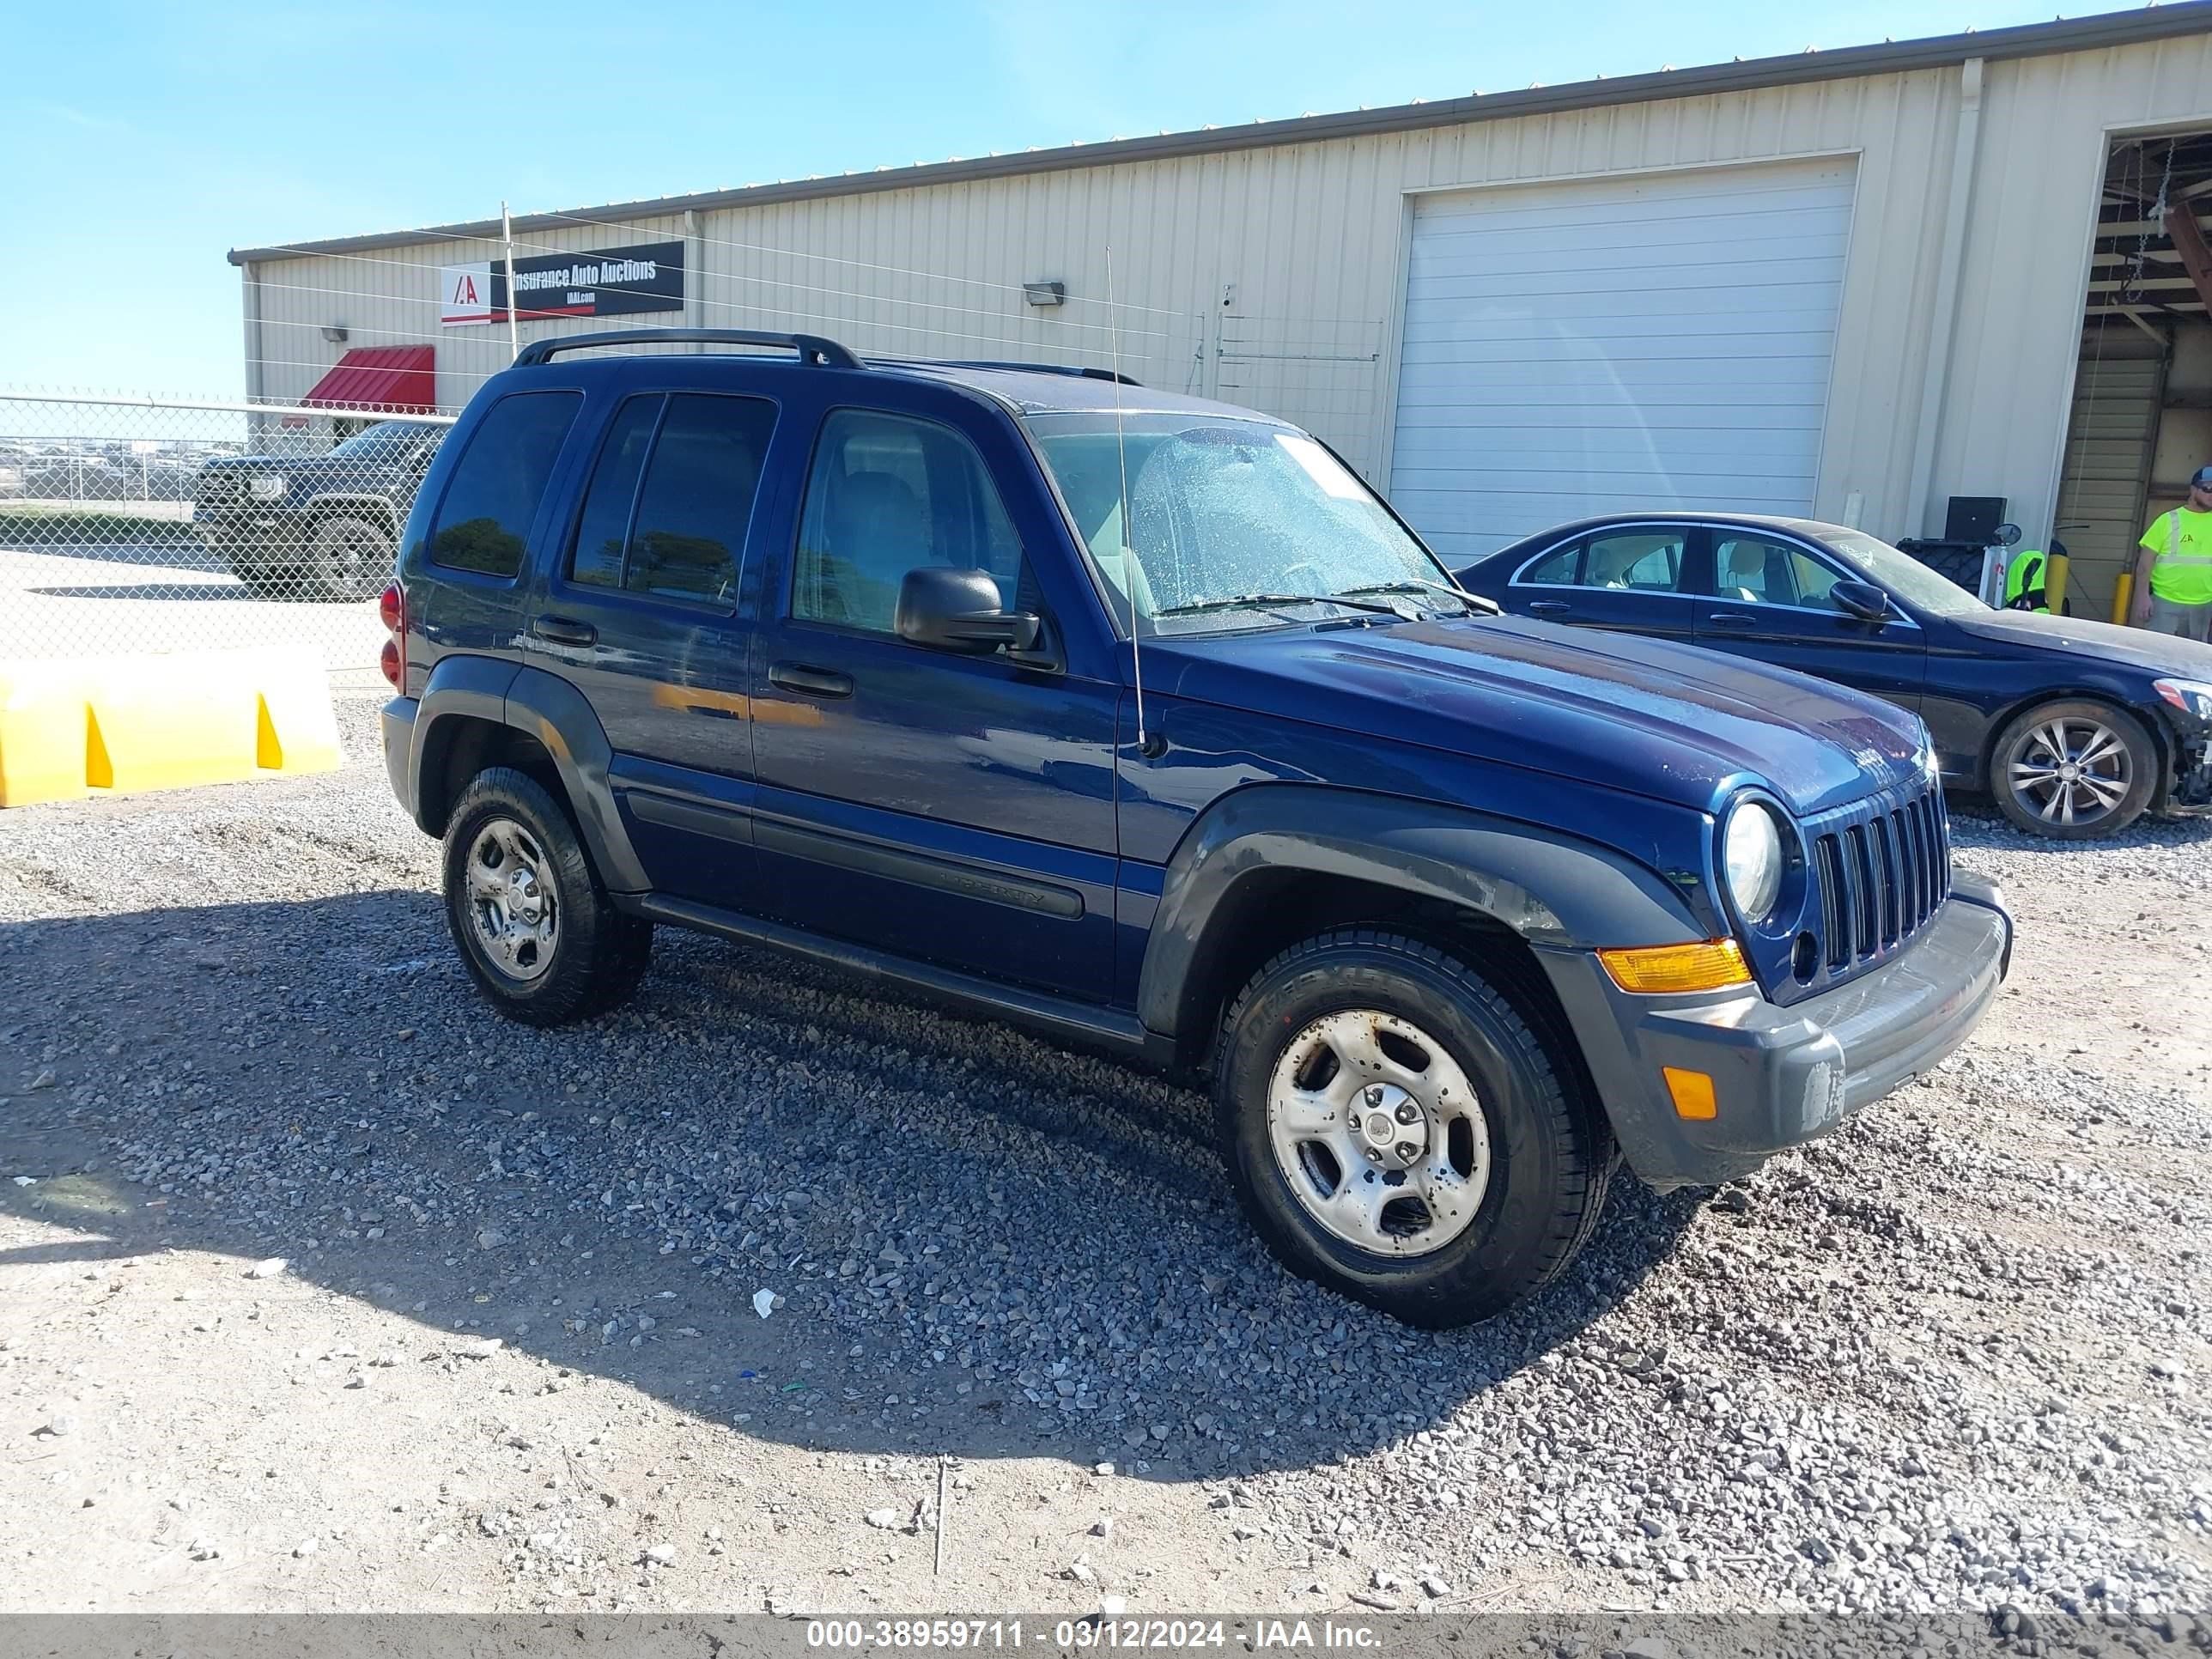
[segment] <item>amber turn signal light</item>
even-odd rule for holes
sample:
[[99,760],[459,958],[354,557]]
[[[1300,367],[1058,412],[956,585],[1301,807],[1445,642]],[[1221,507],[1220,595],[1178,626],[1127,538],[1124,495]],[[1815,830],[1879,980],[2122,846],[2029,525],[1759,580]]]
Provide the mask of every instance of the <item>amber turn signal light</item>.
[[1710,1074],[1662,1066],[1663,1078],[1678,1118],[1693,1121],[1709,1121],[1717,1118],[1717,1111],[1714,1083]]
[[1632,993],[1680,993],[1711,990],[1750,982],[1751,975],[1738,944],[1731,939],[1660,946],[1599,950],[1598,957],[1618,988]]

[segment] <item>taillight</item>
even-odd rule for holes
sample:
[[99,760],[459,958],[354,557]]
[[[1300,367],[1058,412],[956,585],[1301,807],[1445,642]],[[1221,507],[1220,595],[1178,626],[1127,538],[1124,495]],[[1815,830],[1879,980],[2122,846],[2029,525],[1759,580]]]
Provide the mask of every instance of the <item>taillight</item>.
[[396,690],[404,690],[404,666],[403,643],[405,629],[404,594],[397,583],[387,586],[378,597],[378,617],[392,636],[386,641],[380,654],[380,672]]

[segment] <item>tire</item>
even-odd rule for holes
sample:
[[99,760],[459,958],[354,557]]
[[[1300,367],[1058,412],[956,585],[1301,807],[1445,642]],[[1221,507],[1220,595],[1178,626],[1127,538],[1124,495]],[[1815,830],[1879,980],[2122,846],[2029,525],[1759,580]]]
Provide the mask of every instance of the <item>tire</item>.
[[298,592],[299,583],[290,566],[276,562],[262,550],[234,544],[217,549],[225,567],[234,578],[260,599],[279,600],[291,598]]
[[453,806],[444,841],[443,884],[448,927],[477,988],[499,1012],[526,1024],[553,1026],[592,1018],[628,1000],[649,966],[653,926],[614,908],[568,816],[542,784],[518,770],[495,767],[475,776]]
[[301,597],[320,601],[352,602],[374,598],[392,578],[394,546],[390,529],[360,514],[335,511],[315,520],[309,532],[302,569],[303,581]]
[[1327,933],[1288,949],[1262,967],[1228,1009],[1218,1048],[1213,1094],[1221,1151],[1249,1218],[1273,1253],[1294,1273],[1420,1328],[1449,1328],[1491,1318],[1533,1294],[1565,1269],[1596,1224],[1615,1161],[1610,1136],[1565,1056],[1554,1054],[1503,995],[1474,969],[1438,948],[1392,933],[1360,930]]
[[2027,710],[2004,726],[1991,750],[1987,786],[2001,811],[2015,825],[2032,833],[2063,840],[2091,840],[2118,834],[2140,817],[2156,793],[2160,763],[2157,748],[2140,720],[2114,706],[2091,700],[2053,700]]

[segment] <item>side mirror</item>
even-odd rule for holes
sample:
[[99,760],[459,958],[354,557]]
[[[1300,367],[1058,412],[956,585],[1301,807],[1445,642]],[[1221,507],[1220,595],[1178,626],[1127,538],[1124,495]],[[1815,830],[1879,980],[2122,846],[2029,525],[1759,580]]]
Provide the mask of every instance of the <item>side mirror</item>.
[[2021,538],[2022,533],[2019,526],[2008,522],[1997,526],[1993,533],[1994,544],[2008,548],[2018,544]]
[[929,647],[979,655],[1006,648],[1018,652],[1035,650],[1042,633],[1042,620],[1033,614],[1005,612],[996,582],[982,570],[933,565],[908,571],[902,580],[895,613],[894,629],[901,639]]
[[1877,622],[1887,619],[1893,612],[1887,592],[1871,583],[1846,580],[1836,582],[1830,590],[1830,598],[1838,607],[1851,616],[1864,621]]

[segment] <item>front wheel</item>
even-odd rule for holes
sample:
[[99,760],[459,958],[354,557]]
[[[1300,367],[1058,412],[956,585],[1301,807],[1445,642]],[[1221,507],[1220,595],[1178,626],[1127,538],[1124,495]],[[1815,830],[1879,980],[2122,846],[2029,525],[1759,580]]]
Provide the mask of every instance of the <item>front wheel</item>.
[[1292,947],[1266,965],[1237,998],[1225,1018],[1214,1080],[1217,1123],[1225,1159],[1247,1213],[1269,1248],[1291,1271],[1418,1326],[1443,1329],[1500,1313],[1553,1279],[1579,1251],[1601,1209],[1611,1166],[1609,1136],[1576,1087],[1565,1057],[1555,1057],[1511,1005],[1474,970],[1437,948],[1397,935],[1364,931],[1326,933]]
[[2142,814],[2156,790],[2158,751],[2140,721],[2114,707],[2093,701],[2058,700],[2030,708],[2008,723],[1992,749],[1989,787],[2000,809],[2013,823],[2031,832],[2059,839],[2094,839],[2118,833]]
[[326,601],[356,601],[374,598],[392,579],[394,547],[390,531],[363,514],[337,512],[318,520],[310,533],[303,569],[305,598]]

